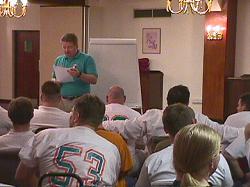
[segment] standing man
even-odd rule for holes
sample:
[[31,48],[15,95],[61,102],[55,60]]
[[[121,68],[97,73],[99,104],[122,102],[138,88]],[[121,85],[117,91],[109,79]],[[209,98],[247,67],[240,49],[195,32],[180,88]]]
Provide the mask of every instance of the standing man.
[[[87,93],[90,93],[90,84],[96,84],[98,76],[94,59],[90,55],[82,53],[78,49],[78,41],[77,36],[73,33],[66,33],[61,39],[62,47],[64,51],[64,55],[60,56],[56,58],[55,65],[67,68],[72,68],[68,72],[73,78],[73,82],[62,83],[61,92],[62,99],[64,106],[65,111],[70,112],[72,108],[75,99]],[[56,78],[55,74],[53,72],[53,78]]]

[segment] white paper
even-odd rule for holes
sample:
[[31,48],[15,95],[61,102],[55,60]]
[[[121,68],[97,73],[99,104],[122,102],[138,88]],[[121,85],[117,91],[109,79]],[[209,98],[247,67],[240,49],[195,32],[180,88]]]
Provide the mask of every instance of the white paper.
[[67,82],[71,82],[73,81],[73,77],[66,71],[72,68],[67,68],[59,66],[57,66],[53,65],[53,68],[56,76],[56,80],[60,82],[66,83]]

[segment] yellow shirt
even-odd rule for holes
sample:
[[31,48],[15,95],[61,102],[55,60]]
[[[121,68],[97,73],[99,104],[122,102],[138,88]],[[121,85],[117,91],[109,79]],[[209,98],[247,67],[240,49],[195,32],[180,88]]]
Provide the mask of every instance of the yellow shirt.
[[106,139],[115,145],[119,151],[121,159],[121,163],[120,176],[118,181],[116,187],[125,187],[127,186],[126,181],[124,177],[132,168],[133,166],[133,162],[131,157],[130,152],[126,143],[123,139],[119,134],[101,129],[99,129],[96,131],[98,135],[99,135]]

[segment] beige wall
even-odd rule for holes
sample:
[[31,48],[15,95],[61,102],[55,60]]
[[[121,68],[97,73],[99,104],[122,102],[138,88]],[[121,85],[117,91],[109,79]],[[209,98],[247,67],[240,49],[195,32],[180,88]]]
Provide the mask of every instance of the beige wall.
[[4,32],[1,31],[1,37],[0,48],[1,51],[0,56],[0,74],[0,98],[3,99],[11,99],[13,96],[14,75],[13,74],[14,70],[13,66],[14,62],[13,56],[14,58],[13,49],[13,37],[12,35],[14,30],[40,30],[40,10],[39,6],[35,5],[30,5],[26,16],[22,18],[18,19],[12,18],[13,19],[7,18],[0,18],[0,26],[1,30],[4,28]]
[[[151,70],[161,70],[164,74],[164,87],[163,94],[164,106],[167,106],[165,101],[167,91],[173,86],[177,84],[185,84],[190,88],[191,94],[191,100],[200,101],[202,97],[202,80],[203,58],[203,48],[204,42],[203,38],[204,28],[204,17],[191,15],[187,16],[173,15],[169,18],[145,18],[133,19],[133,9],[138,8],[163,8],[166,2],[159,0],[155,0],[139,1],[128,1],[128,2],[113,0],[103,0],[99,3],[93,5],[97,7],[91,7],[90,26],[90,37],[107,37],[136,38],[138,43],[138,58],[148,57],[151,60]],[[142,54],[142,28],[161,28],[161,54]],[[192,106],[197,110],[201,110],[201,104]]]
[[238,3],[238,8],[237,23],[237,27],[236,46],[236,57],[235,72],[235,76],[239,76],[243,74],[250,74],[250,23],[250,1],[239,0]]
[[62,35],[68,32],[73,32],[78,36],[79,42],[79,46],[81,49],[82,41],[82,13],[81,15],[82,9],[78,7],[42,7],[40,13],[41,11],[40,18],[41,16],[40,23],[40,69],[40,86],[46,81],[51,79],[52,71],[52,67],[54,63],[56,57],[64,53],[61,48],[60,39]]

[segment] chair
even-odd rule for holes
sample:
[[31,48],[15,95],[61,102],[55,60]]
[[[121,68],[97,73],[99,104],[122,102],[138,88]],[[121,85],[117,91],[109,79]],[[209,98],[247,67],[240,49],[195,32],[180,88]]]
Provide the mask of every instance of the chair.
[[15,179],[15,173],[20,161],[18,154],[20,150],[21,149],[12,149],[10,150],[0,150],[0,183],[3,183],[11,185],[18,186],[18,185]]
[[42,175],[40,178],[38,183],[38,187],[42,187],[43,180],[49,177],[71,177],[77,180],[78,184],[79,182],[79,187],[84,187],[83,182],[79,175],[78,175],[74,173],[49,173]]

